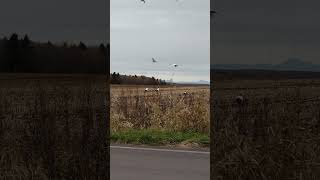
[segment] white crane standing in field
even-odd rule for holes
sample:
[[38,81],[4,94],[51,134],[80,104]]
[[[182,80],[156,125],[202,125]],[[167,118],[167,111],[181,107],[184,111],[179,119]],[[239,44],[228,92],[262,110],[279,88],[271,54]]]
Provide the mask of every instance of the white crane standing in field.
[[145,92],[153,91],[158,92],[160,91],[160,88],[159,87],[153,90],[149,90],[149,88],[145,88],[144,91]]

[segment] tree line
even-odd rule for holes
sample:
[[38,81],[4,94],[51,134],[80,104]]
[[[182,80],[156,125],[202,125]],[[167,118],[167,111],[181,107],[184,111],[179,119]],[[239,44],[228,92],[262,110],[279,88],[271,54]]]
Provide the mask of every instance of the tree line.
[[107,73],[109,68],[110,49],[110,45],[101,44],[98,46],[94,46],[88,47],[85,43],[81,42],[78,44],[72,44],[64,43],[60,45],[53,43],[49,41],[45,43],[36,42],[31,40],[27,34],[20,38],[18,34],[14,33],[9,38],[5,37],[0,39],[0,72],[4,72],[47,73]]
[[119,73],[113,72],[110,77],[111,79],[111,84],[118,84],[135,85],[166,85],[166,81],[164,80],[154,78],[156,77],[151,77],[132,75],[120,75]]

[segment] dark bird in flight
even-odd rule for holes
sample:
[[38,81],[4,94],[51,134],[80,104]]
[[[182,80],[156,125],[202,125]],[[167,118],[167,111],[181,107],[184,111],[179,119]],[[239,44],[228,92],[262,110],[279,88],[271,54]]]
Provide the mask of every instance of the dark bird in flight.
[[146,3],[145,0],[141,0],[141,2]]
[[216,11],[212,10],[210,11],[210,15],[213,15],[217,13]]
[[157,63],[157,62],[153,57],[152,60],[153,63]]

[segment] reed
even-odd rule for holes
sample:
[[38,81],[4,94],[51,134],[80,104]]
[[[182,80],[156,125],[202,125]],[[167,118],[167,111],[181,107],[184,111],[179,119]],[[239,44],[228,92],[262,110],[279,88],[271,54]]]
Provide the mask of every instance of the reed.
[[187,94],[183,94],[184,90],[183,88],[176,88],[161,89],[160,92],[145,92],[137,87],[124,87],[122,88],[112,89],[111,98],[111,128],[113,132],[132,129],[139,130],[139,129],[144,130],[151,129],[171,131],[187,132],[190,131],[204,133],[209,133],[209,112],[210,114],[209,105],[209,88],[203,89],[192,88]]

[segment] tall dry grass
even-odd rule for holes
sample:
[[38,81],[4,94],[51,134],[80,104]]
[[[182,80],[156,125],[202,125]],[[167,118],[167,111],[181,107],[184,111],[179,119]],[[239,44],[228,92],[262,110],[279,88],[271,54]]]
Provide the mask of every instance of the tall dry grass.
[[67,79],[61,78],[29,79],[24,77],[20,77],[14,80],[10,76],[8,80],[1,80],[2,84],[0,90],[0,179],[92,179],[109,179],[109,157],[108,136],[107,103],[105,79],[87,78],[75,78]]
[[178,131],[182,132],[191,131],[205,133],[209,133],[209,105],[209,88],[198,90],[195,89],[187,94],[183,94],[181,90],[171,88],[167,90],[161,89],[160,92],[145,92],[140,89],[132,87],[122,87],[112,90],[111,97],[111,127],[112,131],[118,131],[130,129],[150,129],[174,131]]
[[[278,179],[315,180],[320,178],[320,104],[319,91],[313,92],[320,89],[310,84],[307,86],[287,86],[266,82],[268,89],[262,87],[256,88],[255,83],[261,84],[261,82],[251,81],[250,87],[246,87],[242,84],[232,88],[226,89],[224,83],[222,87],[218,84],[213,90],[211,106],[212,110],[211,135],[211,179],[218,180],[218,179],[251,180],[259,179],[266,180]],[[245,97],[245,101],[240,104],[234,101],[234,96],[241,94]],[[295,83],[290,81],[291,85]]]

